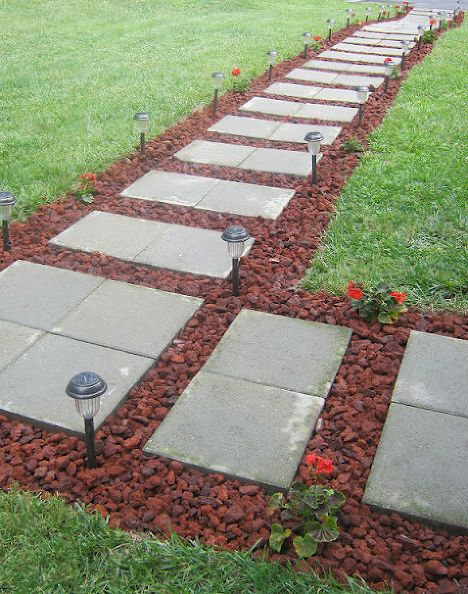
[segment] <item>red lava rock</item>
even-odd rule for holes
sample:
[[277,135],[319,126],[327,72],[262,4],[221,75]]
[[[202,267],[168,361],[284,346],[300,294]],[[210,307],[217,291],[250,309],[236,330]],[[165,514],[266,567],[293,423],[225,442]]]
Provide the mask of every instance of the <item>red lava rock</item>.
[[438,576],[436,577],[445,576],[449,573],[446,567],[439,561],[434,559],[427,562],[425,566],[427,573],[433,576]]
[[244,518],[244,510],[238,505],[234,504],[225,514],[223,519],[225,524],[229,524],[236,523],[240,521]]

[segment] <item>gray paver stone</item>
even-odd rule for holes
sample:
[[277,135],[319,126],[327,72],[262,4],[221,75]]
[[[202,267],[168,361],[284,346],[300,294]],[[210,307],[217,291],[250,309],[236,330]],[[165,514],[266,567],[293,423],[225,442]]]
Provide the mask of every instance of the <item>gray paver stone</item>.
[[236,167],[253,152],[254,147],[208,141],[196,140],[176,153],[174,157],[182,161],[187,162],[225,166]]
[[269,172],[273,173],[306,177],[309,173],[311,169],[311,159],[308,152],[304,152],[275,149],[257,148],[248,158],[238,166],[242,169]]
[[310,104],[302,104],[295,116],[299,118],[315,119],[325,121],[347,122],[351,122],[357,113],[358,112],[357,108],[319,104]]
[[[326,50],[320,54],[320,57],[330,59],[354,62],[361,62],[368,63],[383,64],[387,56],[383,55],[372,55],[361,53],[342,52],[338,51],[330,50]],[[395,64],[400,64],[401,59],[395,57],[393,60]]]
[[254,97],[239,108],[239,110],[263,113],[267,115],[275,115],[284,116],[293,115],[298,109],[298,103],[281,100],[257,97]]
[[37,340],[43,335],[42,331],[17,324],[0,320],[0,371],[12,363]]
[[265,89],[265,93],[270,94],[303,98],[308,99],[313,97],[320,91],[320,87],[288,83],[276,82],[278,83],[274,83]]
[[336,77],[336,73],[332,72],[326,72],[313,70],[309,70],[304,68],[297,68],[292,70],[292,71],[285,75],[285,78],[290,79],[302,80],[306,81],[313,82],[328,84],[332,84]]
[[226,134],[250,137],[255,138],[268,138],[278,126],[279,122],[272,121],[253,118],[232,116],[225,116],[224,118],[209,128],[209,131]]
[[312,130],[321,132],[324,138],[322,142],[323,145],[328,145],[332,144],[341,131],[341,127],[335,126],[314,125],[308,124],[284,123],[279,127],[271,137],[270,140],[303,143],[305,135]]

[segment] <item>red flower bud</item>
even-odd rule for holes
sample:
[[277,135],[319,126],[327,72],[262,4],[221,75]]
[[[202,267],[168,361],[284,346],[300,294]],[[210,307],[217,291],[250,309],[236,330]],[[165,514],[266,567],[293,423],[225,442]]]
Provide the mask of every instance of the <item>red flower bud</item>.
[[231,75],[234,76],[239,76],[241,72],[241,69],[238,67],[234,67],[231,72]]

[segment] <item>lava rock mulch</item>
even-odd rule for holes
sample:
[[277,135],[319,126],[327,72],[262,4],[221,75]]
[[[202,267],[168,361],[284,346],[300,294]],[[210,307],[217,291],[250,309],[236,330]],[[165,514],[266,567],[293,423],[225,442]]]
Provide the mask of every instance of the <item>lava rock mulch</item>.
[[[297,178],[176,162],[170,156],[194,139],[213,139],[207,128],[224,115],[236,113],[237,108],[268,85],[266,74],[254,81],[250,91],[241,95],[229,92],[220,99],[218,114],[213,118],[210,106],[196,113],[149,143],[145,159],[135,152],[99,175],[94,204],[85,206],[70,196],[41,208],[24,223],[12,223],[11,233],[14,245],[10,253],[0,253],[0,270],[20,259],[101,275],[108,278],[205,298],[205,303],[115,414],[108,418],[97,435],[99,469],[91,470],[84,468],[85,449],[82,440],[59,433],[52,433],[0,416],[0,486],[6,490],[13,481],[30,490],[58,493],[69,501],[81,501],[110,516],[110,526],[166,534],[172,529],[182,536],[229,549],[253,549],[259,555],[269,536],[269,521],[266,511],[268,496],[259,486],[228,480],[221,474],[207,474],[163,458],[146,458],[141,450],[195,374],[201,368],[242,307],[352,328],[354,334],[324,408],[321,427],[308,442],[306,453],[319,454],[333,461],[335,468],[329,483],[345,493],[347,500],[340,515],[341,535],[338,541],[324,546],[302,567],[331,569],[338,578],[358,574],[376,589],[391,585],[396,591],[449,594],[468,588],[468,536],[423,525],[395,514],[378,514],[360,502],[378,444],[410,329],[468,339],[468,318],[453,313],[425,314],[411,310],[393,326],[363,323],[345,298],[304,291],[297,287],[325,231],[336,199],[360,158],[341,149],[342,141],[355,136],[365,145],[367,134],[381,123],[403,80],[391,80],[387,96],[380,87],[366,102],[363,128],[345,123],[340,138],[333,145],[324,147],[324,156],[319,165],[319,184],[312,189],[309,182]],[[93,209],[222,231],[228,224],[243,223],[257,240],[250,255],[243,260],[241,297],[231,297],[229,282],[139,266],[101,255],[57,250],[48,245],[49,240]],[[297,193],[276,222],[200,211],[119,197],[120,191],[146,172],[156,168],[291,188]],[[428,44],[412,50],[406,61],[403,76],[432,49]],[[279,80],[294,67],[305,63],[301,56],[275,66],[273,80]],[[324,50],[352,33],[357,26],[334,33],[332,43],[325,42]],[[229,141],[279,148],[280,143],[258,142],[229,136]],[[309,483],[308,467],[300,465],[297,476]],[[294,558],[291,550],[271,558],[281,561]]]

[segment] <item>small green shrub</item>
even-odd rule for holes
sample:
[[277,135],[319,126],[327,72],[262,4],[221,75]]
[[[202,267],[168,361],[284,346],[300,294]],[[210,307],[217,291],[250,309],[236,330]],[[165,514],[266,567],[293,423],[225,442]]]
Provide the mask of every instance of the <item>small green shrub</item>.
[[364,152],[364,148],[358,139],[354,137],[348,139],[343,142],[342,147],[347,153],[357,153]]
[[349,280],[347,292],[348,296],[352,301],[352,307],[357,310],[360,316],[367,322],[373,322],[377,320],[383,324],[391,324],[398,320],[399,316],[408,310],[403,304],[407,297],[405,292],[390,291],[388,286],[384,283],[380,283],[377,287],[374,287],[364,292],[363,287]]
[[432,44],[437,38],[437,33],[433,30],[426,30],[422,38],[424,43]]

